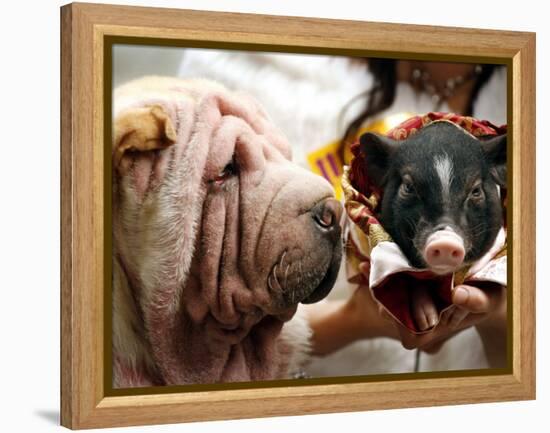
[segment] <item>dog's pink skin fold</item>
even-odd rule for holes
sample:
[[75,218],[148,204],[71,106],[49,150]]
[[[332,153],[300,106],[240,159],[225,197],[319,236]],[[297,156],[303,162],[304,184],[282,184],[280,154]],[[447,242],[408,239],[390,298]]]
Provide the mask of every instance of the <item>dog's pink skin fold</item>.
[[[307,253],[307,248],[314,246],[315,239],[303,226],[308,223],[303,214],[320,200],[333,195],[329,184],[290,163],[290,147],[282,133],[273,126],[258,104],[245,95],[229,92],[220,86],[203,81],[151,78],[145,82],[131,83],[115,93],[115,116],[131,108],[158,104],[169,114],[177,133],[177,143],[164,150],[131,155],[124,158],[125,175],[114,172],[113,201],[114,268],[113,291],[113,386],[123,387],[258,380],[285,377],[298,344],[282,332],[296,311],[296,305],[286,306],[281,301],[285,287],[267,287],[267,275],[285,250],[285,282],[301,278],[302,265],[314,270],[324,258]],[[229,179],[221,186],[213,181],[235,155],[240,175]],[[306,343],[309,330],[305,324],[301,324]]]

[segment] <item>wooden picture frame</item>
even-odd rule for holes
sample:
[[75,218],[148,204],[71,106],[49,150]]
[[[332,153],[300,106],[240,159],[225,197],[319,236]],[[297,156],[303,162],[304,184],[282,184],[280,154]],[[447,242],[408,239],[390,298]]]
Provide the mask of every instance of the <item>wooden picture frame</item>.
[[[89,4],[72,4],[61,7],[61,217],[61,424],[72,429],[319,413],[531,399],[535,399],[535,35],[531,33],[241,14]],[[509,269],[509,346],[510,368],[505,371],[471,374],[420,374],[397,377],[393,375],[376,376],[367,381],[346,380],[340,383],[302,382],[297,386],[288,385],[221,388],[195,388],[189,392],[170,391],[157,394],[116,395],[108,392],[109,384],[105,370],[105,356],[109,346],[104,334],[110,323],[105,311],[105,288],[111,257],[107,233],[109,225],[110,158],[103,143],[111,139],[104,126],[111,113],[106,104],[105,70],[109,67],[107,49],[116,38],[146,38],[151,41],[170,41],[179,46],[247,47],[251,49],[425,59],[480,60],[508,65],[509,132],[512,138],[510,163],[511,167],[509,242],[512,253]]]

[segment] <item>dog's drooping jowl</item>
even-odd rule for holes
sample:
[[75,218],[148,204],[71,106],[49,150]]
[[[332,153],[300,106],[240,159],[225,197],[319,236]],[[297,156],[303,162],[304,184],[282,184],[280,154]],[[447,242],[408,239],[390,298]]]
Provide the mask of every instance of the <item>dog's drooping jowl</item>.
[[[399,141],[373,133],[366,133],[360,137],[360,147],[370,182],[383,193],[377,218],[404,254],[413,267],[426,268],[438,275],[450,274],[480,259],[492,246],[503,223],[503,213],[499,188],[506,188],[506,135],[485,139],[476,138],[457,125],[446,121],[438,121],[426,126],[405,140]],[[421,289],[413,298],[413,314],[417,322],[426,324],[434,321],[434,317],[426,318],[426,306],[431,300]]]
[[341,259],[341,238],[339,222],[342,210],[329,183],[292,163],[289,144],[255,101],[243,94],[233,92],[209,81],[149,77],[122,86],[114,92],[113,177],[113,386],[122,387],[257,380],[287,377],[306,356],[311,331],[304,318],[296,313],[298,303],[313,303],[326,296],[334,283]]

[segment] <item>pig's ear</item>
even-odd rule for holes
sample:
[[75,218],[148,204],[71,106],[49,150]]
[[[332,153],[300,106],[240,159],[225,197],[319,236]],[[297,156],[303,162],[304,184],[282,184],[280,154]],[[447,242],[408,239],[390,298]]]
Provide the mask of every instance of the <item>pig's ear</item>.
[[399,146],[398,142],[387,137],[373,133],[365,133],[360,138],[360,146],[361,154],[365,161],[367,175],[369,179],[375,186],[382,187],[384,182],[385,176],[389,167],[391,158]]
[[115,118],[114,129],[112,161],[114,169],[120,169],[125,155],[128,152],[150,151],[158,149],[163,149],[170,146],[176,142],[176,132],[172,122],[168,115],[160,105],[153,105],[153,106],[134,108],[125,111]]
[[480,141],[485,154],[485,156],[490,166],[490,172],[495,181],[502,187],[506,188],[507,168],[507,136],[505,134],[488,140]]

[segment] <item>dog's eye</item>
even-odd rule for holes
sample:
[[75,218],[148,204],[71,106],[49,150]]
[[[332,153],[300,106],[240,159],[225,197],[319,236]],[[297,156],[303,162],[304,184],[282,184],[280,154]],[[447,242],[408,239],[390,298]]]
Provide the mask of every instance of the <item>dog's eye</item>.
[[218,185],[219,185],[223,184],[226,180],[233,176],[237,174],[237,166],[234,159],[226,165],[212,181],[214,183]]

